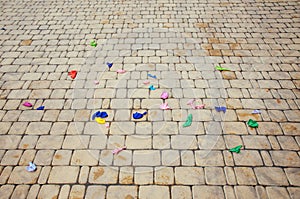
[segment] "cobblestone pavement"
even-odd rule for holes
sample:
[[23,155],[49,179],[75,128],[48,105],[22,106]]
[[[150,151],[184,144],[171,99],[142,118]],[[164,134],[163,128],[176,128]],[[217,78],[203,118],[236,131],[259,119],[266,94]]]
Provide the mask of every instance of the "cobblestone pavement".
[[[180,0],[66,1],[31,1],[1,0],[0,25],[0,109],[0,199],[47,198],[145,199],[234,198],[259,198],[263,199],[300,198],[300,160],[299,156],[300,136],[300,71],[299,66],[300,44],[300,7],[299,2],[291,0],[232,0],[228,1],[208,0]],[[109,114],[106,120],[109,128],[92,120],[91,115],[97,111],[105,111]],[[193,109],[186,103],[192,99],[196,99],[195,105],[205,104],[205,109]],[[30,160],[38,166],[35,172],[25,171]],[[246,126],[249,119],[255,119],[259,125],[257,129]],[[132,119],[132,113],[146,111],[146,115],[140,119]],[[190,113],[193,117],[192,126],[182,127]],[[242,144],[241,153],[231,153],[229,149]],[[77,78],[72,79],[67,75],[70,70],[78,70]],[[124,146],[128,148],[116,155],[112,155],[112,150]],[[226,113],[216,111],[214,106],[227,106]],[[160,110],[160,104],[168,102],[171,110]],[[171,96],[164,101],[159,97],[164,90]],[[215,66],[228,67],[231,71],[216,71]],[[26,100],[34,106],[29,108],[22,105]],[[260,109],[262,114],[251,114],[254,109]],[[114,62],[111,70],[106,66],[106,62]],[[98,44],[95,48],[89,44],[94,39]],[[117,73],[118,68],[126,70],[124,74]],[[41,105],[45,106],[45,110],[34,110]],[[156,90],[147,89],[152,84]],[[156,79],[147,75],[156,75]]]

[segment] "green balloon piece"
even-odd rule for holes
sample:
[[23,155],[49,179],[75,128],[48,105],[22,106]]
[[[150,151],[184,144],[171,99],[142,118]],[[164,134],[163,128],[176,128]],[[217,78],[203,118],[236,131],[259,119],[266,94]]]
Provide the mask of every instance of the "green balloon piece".
[[224,71],[230,71],[230,69],[218,66],[214,67],[217,69],[215,70]]
[[96,47],[97,45],[97,44],[93,39],[90,43],[91,46]]
[[249,119],[247,123],[248,125],[249,126],[253,128],[257,128],[259,126],[257,122],[255,120]]
[[191,125],[193,117],[192,114],[189,114],[186,121],[183,125],[183,127],[187,127]]
[[240,153],[240,149],[242,148],[242,145],[239,145],[233,148],[229,149],[230,152]]

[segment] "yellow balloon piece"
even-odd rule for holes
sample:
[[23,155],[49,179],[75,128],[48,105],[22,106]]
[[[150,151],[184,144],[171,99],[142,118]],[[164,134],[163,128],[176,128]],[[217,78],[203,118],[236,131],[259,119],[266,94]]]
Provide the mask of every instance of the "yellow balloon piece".
[[106,120],[101,118],[96,118],[95,121],[100,124],[105,124],[106,122]]

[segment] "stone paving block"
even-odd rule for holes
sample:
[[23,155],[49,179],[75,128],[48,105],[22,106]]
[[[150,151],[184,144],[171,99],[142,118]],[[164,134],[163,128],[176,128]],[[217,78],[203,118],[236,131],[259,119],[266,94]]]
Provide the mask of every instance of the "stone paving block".
[[21,136],[11,135],[1,135],[0,138],[0,145],[2,149],[16,149],[20,142],[21,138]]
[[277,136],[277,139],[280,145],[283,150],[297,150],[298,152],[299,148],[299,147],[296,142],[294,138],[290,136]]
[[83,198],[85,194],[85,186],[83,185],[73,185],[70,192],[69,197],[70,199]]
[[71,154],[72,156],[72,151],[70,150],[57,150],[54,155],[52,163],[52,165],[68,165],[70,164]]
[[296,152],[290,151],[270,151],[271,156],[273,161],[276,166],[296,167],[300,167],[300,160],[299,156]]
[[4,185],[0,187],[1,198],[2,197],[4,199],[9,199],[14,190],[14,185]]
[[24,167],[25,166],[15,166],[8,180],[9,185],[10,184],[33,184],[37,183],[37,180],[41,170],[38,166],[37,170],[34,172],[25,172]]
[[59,191],[60,187],[59,185],[45,185],[41,186],[38,196],[38,198],[58,198]]
[[172,199],[179,199],[183,198],[188,199],[192,199],[192,193],[190,187],[186,186],[172,186],[171,189],[171,193]]
[[153,150],[140,150],[138,151],[134,151],[133,154],[133,165],[138,166],[156,166],[161,164],[160,161],[161,160],[159,151]]
[[242,153],[239,154],[233,153],[233,156],[235,164],[239,166],[259,166],[263,165],[263,163],[260,155],[258,151],[243,150]]
[[142,185],[153,184],[154,178],[153,180],[154,172],[152,167],[137,167],[135,168],[134,177],[134,183],[137,184]]
[[99,153],[99,151],[97,150],[76,150],[75,152],[74,150],[71,160],[71,165],[87,165],[91,166],[94,165],[98,165]]
[[101,198],[105,198],[106,194],[106,188],[105,186],[95,185],[91,185],[87,187],[86,192],[86,198],[94,199]]
[[163,199],[170,199],[169,190],[169,188],[165,186],[162,186],[153,185],[149,186],[140,186],[139,191],[139,198],[150,199],[150,198]]
[[21,150],[9,150],[11,151],[7,151],[4,156],[3,156],[1,161],[1,165],[17,165],[21,156],[23,151]]
[[29,189],[29,185],[19,185],[15,187],[14,191],[11,196],[12,199],[25,199],[27,195]]
[[256,192],[254,188],[255,187],[249,186],[235,186],[234,189],[235,189],[236,197],[242,199],[247,199],[252,198],[250,199],[254,198],[253,199],[258,197]]
[[92,167],[90,171],[89,179],[89,183],[94,184],[116,184],[118,179],[118,168],[116,167]]
[[196,149],[198,148],[197,143],[196,137],[194,136],[177,135],[173,135],[172,137],[171,135],[171,147],[174,149]]
[[226,183],[224,172],[222,168],[216,167],[206,167],[204,168],[205,176],[205,180],[207,184],[212,185],[225,185]]
[[296,187],[289,187],[287,188],[289,193],[291,197],[292,199],[293,197],[293,199],[298,197],[300,192],[300,188]]
[[295,186],[299,186],[300,182],[299,180],[300,170],[299,168],[287,168],[285,169],[284,169],[287,176],[288,180],[290,184]]
[[43,112],[36,110],[25,110],[27,111],[23,111],[20,116],[19,119],[19,121],[26,121],[31,122],[40,121],[43,115]]
[[197,185],[204,184],[204,173],[202,168],[194,167],[175,167],[175,184],[192,185]]
[[286,198],[286,199],[290,198],[290,194],[289,196],[287,189],[283,187],[267,187],[266,190],[269,198],[275,198],[273,197],[280,198]]
[[63,136],[40,136],[40,137],[36,145],[36,149],[60,149],[62,145],[63,140]]
[[133,184],[133,167],[129,166],[127,167],[122,167],[120,168],[119,177],[119,183],[122,184]]
[[26,130],[25,134],[36,135],[42,135],[49,134],[50,128],[51,130],[51,125],[53,125],[49,122],[30,122]]
[[251,135],[249,136],[242,136],[243,141],[246,149],[271,149],[270,143],[269,142],[266,136],[259,136]]
[[115,199],[122,198],[137,198],[138,193],[137,188],[136,186],[109,186],[107,190],[107,198]]
[[65,149],[87,149],[89,144],[90,138],[90,136],[80,135],[71,135],[69,136],[65,136],[64,143],[63,141],[62,148]]
[[218,186],[194,186],[192,187],[193,197],[195,199],[202,199],[217,198],[221,198],[219,199],[225,198],[224,195],[224,191],[223,193],[222,187]]
[[179,151],[177,150],[163,150],[161,154],[162,156],[162,163],[163,165],[172,166],[176,166],[180,165],[180,158]]
[[246,167],[238,167],[234,168],[234,169],[237,180],[237,183],[240,185],[256,185],[257,183],[254,172],[253,172],[252,168]]
[[27,166],[29,162],[33,162],[36,152],[35,150],[25,150],[24,153],[23,152],[21,159],[20,157],[19,165]]
[[300,123],[282,123],[280,124],[283,130],[284,135],[298,135],[297,133],[299,128],[300,130]]
[[13,169],[14,168],[10,166],[6,166],[2,171],[0,177],[0,184],[6,184],[7,181],[10,176],[11,173]]
[[131,135],[126,137],[125,145],[127,146],[127,149],[150,149],[152,146],[152,138],[150,136],[138,135]]
[[196,151],[195,154],[196,165],[199,166],[224,166],[224,162],[222,154],[220,151],[200,150],[202,151]]
[[288,185],[288,182],[285,174],[283,170],[283,169],[276,167],[258,167],[253,169],[255,173],[259,184],[264,185]]
[[38,165],[50,165],[50,164],[52,161],[54,150],[39,150],[36,154],[34,161],[35,164]]

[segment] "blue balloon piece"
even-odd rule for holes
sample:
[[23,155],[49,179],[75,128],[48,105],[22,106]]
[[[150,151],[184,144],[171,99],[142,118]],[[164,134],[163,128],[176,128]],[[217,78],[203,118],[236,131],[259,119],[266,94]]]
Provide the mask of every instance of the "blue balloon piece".
[[95,118],[100,117],[100,118],[104,118],[108,117],[108,114],[107,113],[103,111],[103,112],[98,111],[96,112],[92,115],[92,120],[95,120]]
[[111,63],[109,62],[108,62],[106,64],[110,69],[113,65],[112,61]]
[[100,118],[104,118],[108,117],[108,114],[105,112],[101,112],[99,116]]
[[150,88],[148,89],[152,90],[156,90],[156,88],[152,85],[148,87]]
[[133,114],[133,118],[136,119],[141,119],[145,114],[146,116],[147,112],[141,113],[136,112],[136,113]]
[[45,107],[43,106],[41,106],[36,109],[37,110],[44,110]]
[[215,110],[219,112],[223,111],[225,114],[226,110],[226,107],[222,106],[218,106],[220,107],[215,107]]
[[148,76],[153,78],[156,79],[157,78],[156,75],[154,75],[148,74]]
[[34,163],[30,162],[29,161],[29,166],[26,167],[26,170],[30,172],[32,172],[36,170],[36,165]]

